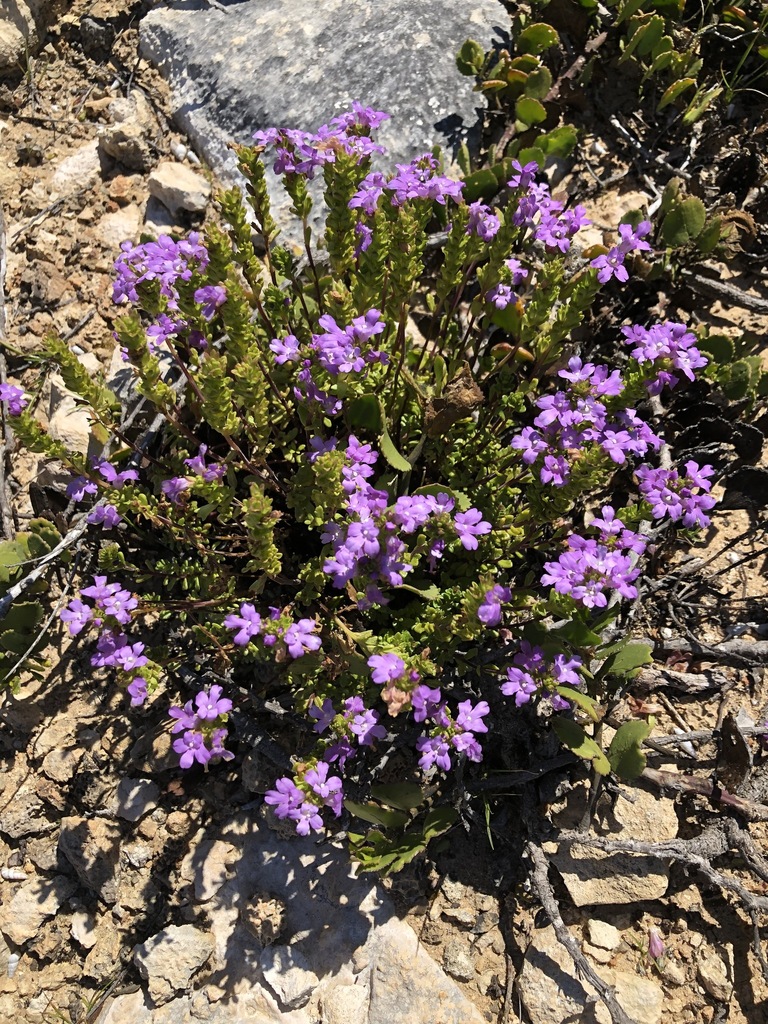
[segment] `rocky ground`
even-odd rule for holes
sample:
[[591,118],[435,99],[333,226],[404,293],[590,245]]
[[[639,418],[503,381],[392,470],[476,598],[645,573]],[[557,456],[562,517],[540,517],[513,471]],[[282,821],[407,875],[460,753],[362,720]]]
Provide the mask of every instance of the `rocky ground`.
[[[512,795],[506,828],[457,830],[443,851],[387,883],[352,877],[341,845],[286,837],[258,799],[271,768],[257,751],[206,776],[179,772],[159,716],[130,712],[119,688],[91,680],[85,661],[53,635],[46,681],[3,696],[0,711],[0,1020],[89,1024],[282,1021],[286,1024],[513,1021],[548,1024],[610,1020],[523,880],[516,826],[522,808]],[[137,49],[142,3],[78,0],[59,4],[35,54],[22,52],[0,80],[0,201],[6,217],[6,318],[12,376],[26,383],[39,377],[35,356],[45,333],[59,332],[92,370],[113,368],[111,266],[121,240],[198,225],[214,212],[209,200],[215,182],[173,123],[167,85]],[[750,808],[742,858],[712,856],[718,877],[644,854],[545,843],[564,927],[636,1024],[753,1023],[768,1018],[768,990],[752,947],[752,923],[739,887],[760,898],[766,891],[766,768],[758,741],[744,741],[736,727],[731,750],[719,750],[708,736],[650,754],[652,769],[707,782],[715,767]],[[636,608],[636,632],[669,649],[669,657],[642,675],[629,698],[655,706],[658,735],[708,731],[731,719],[743,728],[767,718],[768,690],[759,658],[765,632],[765,554],[755,514],[734,507],[689,555],[703,560],[696,578],[680,573]],[[604,792],[594,807],[590,837],[643,844],[699,837],[721,818],[717,803],[658,777]],[[555,829],[579,827],[590,796],[588,779],[560,772],[541,779],[536,810]],[[59,515],[65,506],[56,470],[23,456],[13,467],[18,511]],[[49,375],[44,405],[53,435],[86,451],[90,431],[59,380]],[[597,225],[634,204],[626,183],[593,199]],[[645,955],[651,927],[663,937],[667,954],[658,965]],[[719,657],[719,644],[733,641],[753,648],[754,657]],[[685,636],[709,644],[710,655],[685,650]],[[13,41],[0,35],[0,60]]]

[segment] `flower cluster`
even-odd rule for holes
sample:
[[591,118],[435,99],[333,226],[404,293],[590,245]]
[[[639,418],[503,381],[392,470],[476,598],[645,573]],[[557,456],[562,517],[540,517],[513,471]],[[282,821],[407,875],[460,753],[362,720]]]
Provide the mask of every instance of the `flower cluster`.
[[190,768],[196,762],[205,766],[212,760],[231,760],[235,755],[224,747],[227,736],[225,723],[233,705],[231,699],[222,697],[222,686],[214,685],[208,690],[202,690],[182,707],[174,706],[169,709],[168,715],[175,720],[170,732],[174,734],[183,733],[173,744],[173,749],[180,757],[180,768]]
[[253,139],[256,145],[263,148],[274,146],[276,159],[273,168],[277,175],[301,175],[309,179],[313,178],[317,169],[336,161],[338,153],[345,153],[361,162],[375,152],[384,153],[384,148],[369,139],[369,132],[378,128],[384,121],[389,119],[389,115],[363,106],[356,100],[352,110],[332,119],[329,124],[321,126],[315,134],[293,129],[271,128],[253,133]]
[[288,614],[275,607],[270,609],[270,616],[264,620],[252,604],[247,602],[240,605],[240,614],[232,613],[224,619],[224,627],[236,631],[232,641],[238,646],[245,647],[258,637],[264,647],[275,648],[276,660],[283,661],[286,653],[292,659],[297,659],[310,652],[318,651],[321,647],[321,638],[316,635],[319,628],[318,622],[312,618],[302,618],[294,623]]
[[518,301],[518,294],[513,290],[520,286],[529,276],[529,270],[524,268],[519,260],[515,258],[509,258],[503,262],[509,272],[511,280],[511,285],[501,281],[489,289],[485,296],[486,301],[499,310],[505,309],[509,305]]
[[277,780],[274,788],[265,794],[265,802],[273,807],[276,817],[295,821],[297,834],[307,836],[310,830],[321,831],[324,824],[320,812],[323,807],[329,807],[336,817],[340,816],[342,807],[342,780],[337,776],[329,776],[329,764],[325,761],[319,761],[310,767],[306,766],[301,774],[292,779],[284,777]]
[[[98,473],[106,486],[119,490],[127,483],[131,483],[137,481],[139,477],[137,470],[133,469],[118,471],[109,461],[102,459],[95,459],[92,464],[94,472]],[[98,493],[99,487],[96,481],[84,476],[78,476],[68,484],[66,490],[66,496],[70,499],[76,501],[83,501],[86,495],[93,495]]]
[[552,197],[547,183],[536,183],[535,175],[539,169],[537,162],[530,162],[523,167],[514,159],[511,166],[515,172],[507,184],[511,189],[522,190],[512,222],[519,227],[532,230],[534,239],[544,244],[549,252],[567,253],[571,245],[571,240],[581,228],[591,223],[583,207],[579,206],[566,210],[563,204]]
[[409,535],[427,527],[429,560],[431,572],[442,556],[448,537],[455,535],[466,550],[477,550],[478,538],[493,529],[476,508],[457,513],[451,518],[455,501],[446,493],[400,496],[390,508],[388,493],[376,489],[369,482],[379,455],[369,444],[362,444],[351,434],[346,449],[347,464],[342,469],[342,486],[348,497],[346,503],[347,523],[329,522],[320,539],[332,545],[333,553],[324,563],[323,571],[333,578],[333,587],[341,589],[351,582],[366,595],[358,605],[366,608],[373,604],[387,604],[379,585],[401,587],[404,577],[413,570],[402,535]]
[[[685,463],[685,475],[681,476],[676,469],[667,470],[662,468],[655,469],[645,466],[639,467],[636,472],[640,494],[650,505],[654,519],[662,519],[667,516],[673,521],[681,521],[685,527],[708,527],[711,521],[706,514],[716,503],[716,499],[709,493],[714,469],[710,466],[699,467],[693,460]],[[698,488],[699,493],[694,493],[694,488]]]
[[331,700],[327,697],[321,706],[314,704],[309,708],[309,716],[315,720],[314,731],[321,734],[330,728],[332,737],[322,759],[331,763],[338,763],[339,769],[343,768],[347,760],[355,756],[359,748],[373,745],[375,741],[386,737],[387,731],[379,722],[379,712],[366,707],[362,697],[356,696],[343,700],[343,712],[337,713]]
[[691,381],[695,379],[695,370],[705,367],[709,360],[696,348],[697,337],[682,324],[667,321],[647,328],[637,325],[621,328],[627,344],[635,345],[630,355],[640,363],[652,363],[657,375],[645,383],[650,395],[658,395],[665,385],[674,389],[680,378],[671,372],[674,369],[679,371]]
[[148,242],[135,245],[128,240],[121,244],[122,255],[115,261],[116,279],[113,284],[113,302],[118,303],[128,302],[138,304],[139,300],[137,285],[149,281],[158,281],[161,295],[166,296],[168,309],[178,310],[179,294],[175,284],[179,281],[190,281],[194,271],[203,271],[209,262],[208,253],[197,232],[191,232],[188,238],[177,241],[166,235],[162,235],[154,242]]
[[623,465],[629,455],[644,457],[651,448],[658,450],[662,442],[632,408],[619,408],[612,414],[605,401],[621,396],[625,385],[618,370],[611,371],[607,366],[585,363],[578,357],[571,357],[567,369],[559,370],[559,376],[569,382],[567,389],[540,397],[535,404],[541,410],[532,427],[525,427],[511,442],[512,447],[521,452],[523,462],[529,466],[542,459],[539,473],[541,482],[563,487],[570,480],[572,462],[582,457],[585,446],[598,446],[615,464]]
[[567,659],[566,654],[558,654],[551,658],[547,657],[541,647],[532,645],[526,641],[521,641],[519,652],[513,658],[513,665],[507,668],[506,681],[501,684],[501,692],[506,696],[514,698],[515,704],[519,707],[529,702],[536,695],[541,693],[547,696],[554,711],[569,710],[571,703],[557,692],[557,686],[580,687],[582,680],[578,670],[583,663],[577,655]]
[[627,255],[636,251],[650,250],[651,246],[643,239],[651,232],[652,226],[649,221],[643,221],[635,228],[628,224],[619,224],[620,241],[606,253],[598,256],[591,261],[591,266],[598,271],[598,279],[601,284],[607,283],[612,277],[621,282],[627,282],[629,274],[624,264]]
[[[381,197],[386,194],[392,206],[399,207],[410,201],[423,200],[445,205],[448,199],[459,203],[465,183],[448,178],[438,173],[438,162],[431,154],[427,153],[413,159],[409,164],[396,164],[396,175],[389,178],[378,172],[373,172],[365,177],[348,205],[352,209],[360,209],[362,213],[370,217],[375,214]],[[476,210],[474,223],[477,228],[482,217],[483,231],[496,233],[498,226],[494,229],[487,206],[484,211]]]
[[23,389],[17,386],[6,383],[0,383],[0,402],[7,402],[9,415],[18,416],[26,406],[29,400]]
[[420,686],[414,705],[418,700],[419,714],[432,723],[428,734],[416,740],[416,750],[420,754],[419,765],[425,772],[435,766],[446,772],[451,769],[451,751],[464,754],[471,761],[478,762],[482,761],[482,747],[477,738],[476,733],[485,733],[489,730],[483,720],[491,711],[487,701],[480,701],[474,705],[468,700],[458,703],[458,714],[454,718],[440,697],[440,690]]

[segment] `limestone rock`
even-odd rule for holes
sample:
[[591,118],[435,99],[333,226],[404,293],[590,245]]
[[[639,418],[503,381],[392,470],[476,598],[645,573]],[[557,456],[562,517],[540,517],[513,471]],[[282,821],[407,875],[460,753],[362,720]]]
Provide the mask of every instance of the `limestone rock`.
[[[610,1016],[605,1006],[599,1002],[594,989],[585,981],[578,980],[569,953],[559,942],[553,927],[548,927],[536,932],[526,954],[523,967],[517,980],[517,990],[533,1024],[561,1024],[565,1021],[578,1021],[582,1024],[610,1024]],[[615,987],[617,1001],[636,1024],[660,1024],[664,993],[655,982],[637,975],[601,967],[597,970],[605,982]]]
[[[670,867],[657,859],[640,855],[602,852],[574,845],[557,849],[546,847],[576,906],[615,904],[633,904],[641,901],[658,899],[667,892]],[[662,841],[677,836],[678,822],[673,801],[637,787],[626,788],[631,800],[620,798],[613,807],[599,813],[594,827],[596,834],[611,839],[625,839],[643,841]]]
[[422,947],[415,933],[406,923],[393,918],[375,930],[365,948],[365,956],[371,967],[371,995],[369,1009],[368,1024],[411,1024],[417,1020],[420,1024],[482,1024],[484,1018]]
[[322,992],[321,999],[322,1024],[362,1024],[366,1019],[370,994],[368,985],[363,982],[352,985],[337,985]]
[[84,910],[80,909],[75,911],[72,915],[70,926],[70,931],[73,939],[86,949],[90,949],[96,944],[96,920],[93,914],[91,914]]
[[448,974],[460,981],[466,982],[472,980],[475,975],[475,969],[473,961],[464,943],[458,940],[453,940],[446,945],[443,954],[443,966]]
[[591,944],[602,949],[612,951],[617,949],[621,943],[622,939],[621,932],[611,924],[597,920],[590,920],[587,925],[587,935]]
[[733,989],[733,984],[729,978],[726,966],[720,958],[711,951],[697,960],[697,978],[709,995],[719,1002],[728,1003]]
[[184,990],[192,977],[210,958],[214,951],[215,943],[211,935],[190,924],[170,926],[134,948],[133,957],[134,963],[142,978],[147,980],[151,998],[157,1003],[165,1003],[172,999],[176,992]]
[[285,923],[286,906],[284,902],[277,897],[265,892],[258,892],[252,896],[240,911],[241,918],[247,929],[258,941],[262,949],[276,941],[279,937]]
[[79,817],[67,817],[62,820],[59,842],[59,850],[75,870],[82,884],[105,903],[110,905],[116,902],[119,877],[119,846],[120,832],[116,825],[103,819],[87,819]]
[[[141,50],[171,84],[176,121],[221,180],[239,181],[235,157],[227,147],[230,140],[249,142],[254,131],[275,125],[314,130],[357,101],[393,115],[376,136],[389,151],[388,164],[375,163],[376,169],[412,159],[440,143],[450,157],[464,140],[474,149],[479,141],[479,109],[486,103],[469,78],[459,75],[453,54],[469,35],[489,47],[495,34],[508,31],[508,18],[498,0],[390,0],[388,4],[356,3],[340,0],[259,0],[258,4],[230,4],[225,12],[215,9],[157,8],[141,22]],[[282,227],[293,220],[287,214],[290,204],[274,175],[268,177],[274,214]]]
[[35,879],[21,886],[14,894],[11,900],[0,909],[0,931],[15,943],[22,944],[36,936],[42,924],[46,919],[54,916],[62,904],[77,888],[75,881],[63,875],[58,875],[51,879]]
[[163,161],[155,168],[149,177],[148,184],[150,195],[159,200],[174,218],[182,211],[193,213],[204,213],[211,194],[211,186],[205,177],[182,164],[170,161]]
[[159,794],[159,787],[151,780],[143,779],[123,778],[119,784],[117,790],[117,805],[116,812],[118,816],[130,822],[136,822],[156,807]]
[[285,1008],[291,1010],[300,1008],[308,1002],[319,983],[319,978],[311,969],[306,958],[299,949],[291,946],[272,946],[267,947],[261,954],[260,961],[265,980]]
[[127,240],[135,243],[140,232],[142,221],[142,211],[136,203],[130,203],[122,208],[104,215],[94,228],[94,233],[102,242],[117,253],[122,242]]
[[150,140],[154,129],[153,115],[146,100],[138,90],[133,90],[128,98],[119,97],[109,105],[109,114],[113,123],[101,131],[99,138],[99,148],[106,154],[130,170],[147,171],[154,161]]
[[0,9],[0,74],[16,69],[20,70],[24,69],[28,53],[33,53],[37,50],[44,32],[45,19],[53,0],[4,0]]
[[206,902],[214,897],[229,876],[228,870],[237,860],[237,850],[233,845],[219,840],[203,840],[191,850],[185,859],[182,871],[186,878],[191,876],[194,883],[195,900]]
[[53,196],[60,196],[82,188],[87,188],[95,184],[101,176],[102,166],[98,140],[94,139],[83,144],[71,152],[71,154],[59,163],[54,172],[51,179],[51,185]]

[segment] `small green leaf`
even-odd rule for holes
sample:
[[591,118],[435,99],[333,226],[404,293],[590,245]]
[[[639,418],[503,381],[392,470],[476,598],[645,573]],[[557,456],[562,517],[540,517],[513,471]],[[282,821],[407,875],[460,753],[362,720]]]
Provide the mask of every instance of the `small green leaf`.
[[727,368],[727,373],[721,381],[723,392],[730,401],[737,401],[745,397],[749,392],[752,375],[749,365],[745,360],[738,360]]
[[719,86],[715,86],[708,89],[702,88],[698,90],[682,117],[682,126],[689,127],[697,121],[710,105],[723,91],[723,87]]
[[619,25],[628,20],[642,8],[647,0],[626,0],[619,9],[616,19],[616,25]]
[[677,205],[680,198],[680,194],[683,183],[683,179],[676,177],[672,177],[663,190],[660,209],[660,213],[663,215],[671,211]]
[[663,220],[661,231],[662,237],[666,245],[673,247],[686,245],[700,234],[706,221],[706,210],[702,201],[696,197],[689,197],[670,211]]
[[[632,642],[624,644],[608,658],[600,670],[601,675],[609,675],[627,677],[635,674],[643,666],[652,662],[652,649],[649,644],[640,642]],[[605,652],[598,652],[599,657]]]
[[663,94],[657,107],[657,113],[670,104],[691,87],[695,87],[697,81],[693,78],[683,78],[674,82]]
[[443,355],[437,354],[433,360],[433,368],[435,379],[434,394],[438,396],[441,395],[447,379],[447,367]]
[[696,240],[696,246],[699,251],[705,254],[711,253],[715,248],[720,240],[722,224],[722,219],[719,217],[714,217],[706,223],[704,228]]
[[573,151],[578,139],[578,131],[571,125],[563,125],[543,135],[537,142],[537,146],[541,148],[547,156],[566,158]]
[[631,57],[641,43],[646,32],[650,26],[651,20],[651,16],[643,15],[635,18],[630,24],[629,34],[622,53],[618,61],[619,66]]
[[390,437],[386,423],[386,414],[384,409],[383,402],[379,399],[381,409],[382,423],[382,430],[379,436],[379,444],[381,453],[392,468],[403,473],[409,473],[413,467],[408,461],[396,448]]
[[556,629],[548,631],[550,636],[554,636],[559,637],[576,647],[580,648],[597,647],[600,643],[600,636],[579,619],[573,619]]
[[516,118],[527,125],[532,125],[540,123],[546,119],[547,113],[545,108],[538,100],[528,96],[524,96],[517,100],[515,107]]
[[381,408],[378,396],[370,394],[360,396],[350,401],[347,406],[347,415],[350,426],[360,428],[374,432],[380,432],[382,424],[382,417]]
[[660,41],[663,35],[665,26],[664,19],[658,16],[653,16],[643,31],[642,36],[637,47],[637,52],[639,56],[645,56],[649,55]]
[[427,814],[424,822],[423,833],[426,840],[430,840],[446,831],[455,823],[458,818],[458,813],[453,807],[447,806],[442,806],[431,809]]
[[558,694],[579,706],[595,722],[599,721],[599,715],[596,709],[596,702],[586,694],[574,688],[564,685],[558,685],[555,689]]
[[426,797],[422,787],[414,783],[400,782],[374,786],[370,789],[372,797],[381,803],[404,811],[410,810],[419,806],[423,803]]
[[456,56],[456,64],[460,73],[467,76],[471,76],[479,74],[483,66],[485,59],[485,52],[480,43],[472,39],[468,39],[464,43]]
[[467,176],[464,180],[465,184],[464,195],[468,202],[474,202],[480,199],[491,199],[499,190],[499,184],[496,176],[490,168],[483,168]]
[[651,730],[651,723],[643,721],[635,720],[626,722],[620,726],[612,740],[607,753],[611,768],[621,778],[630,779],[639,777],[642,773],[646,766],[646,757],[641,748],[641,744],[647,737]]
[[545,98],[552,86],[552,75],[548,68],[543,66],[528,75],[525,85],[525,91],[528,96],[541,100]]
[[535,147],[528,147],[521,149],[517,155],[517,159],[523,167],[528,163],[535,162],[538,166],[540,170],[544,168],[547,158],[545,152],[537,146]]
[[509,66],[514,69],[524,72],[526,74],[535,71],[541,66],[541,62],[538,57],[528,54],[524,54],[517,57],[511,61]]
[[608,775],[610,771],[610,764],[604,753],[593,739],[587,735],[577,723],[570,719],[559,717],[555,717],[551,719],[553,729],[561,742],[578,756],[593,763],[595,770],[602,775]]
[[538,55],[547,49],[557,45],[560,41],[558,33],[549,25],[545,23],[534,23],[526,28],[516,39],[516,48],[520,54]]
[[734,360],[736,351],[734,341],[726,335],[722,334],[710,334],[699,339],[697,346],[703,353],[711,357],[714,362],[718,364],[726,364]]
[[409,820],[409,816],[401,812],[388,809],[371,802],[361,803],[345,799],[344,806],[349,812],[359,818],[370,823],[382,826],[386,828],[402,828]]

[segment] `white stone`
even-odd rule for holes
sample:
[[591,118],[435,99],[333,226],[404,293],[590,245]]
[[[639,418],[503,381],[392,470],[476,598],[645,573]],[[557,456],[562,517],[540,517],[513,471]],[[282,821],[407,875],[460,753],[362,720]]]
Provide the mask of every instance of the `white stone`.
[[598,920],[590,920],[587,925],[587,935],[591,944],[605,950],[617,950],[622,940],[621,932],[611,924]]
[[142,221],[142,212],[137,204],[131,203],[120,209],[104,215],[94,228],[94,234],[106,245],[117,252],[122,242],[127,240],[132,242],[136,241],[140,232]]
[[156,1003],[166,1003],[178,992],[184,990],[192,977],[210,958],[214,951],[214,940],[211,935],[190,924],[170,926],[134,948],[133,957],[134,963],[142,978],[148,981],[149,994]]
[[123,778],[117,787],[116,804],[116,812],[119,817],[131,822],[136,822],[156,807],[159,794],[159,787],[151,780],[141,779]]
[[72,936],[79,944],[85,948],[90,949],[94,946],[97,940],[96,931],[96,920],[94,915],[81,909],[74,912],[71,919],[70,930]]
[[0,931],[13,942],[20,945],[36,936],[42,924],[46,919],[55,915],[62,904],[77,888],[75,881],[62,875],[49,879],[34,879],[17,890],[9,901],[0,908]]
[[726,966],[720,958],[713,952],[709,952],[697,960],[697,978],[709,995],[719,1002],[726,1003],[730,1000],[733,989],[733,984],[729,978]]
[[311,969],[305,956],[298,948],[272,945],[267,947],[261,954],[260,961],[265,980],[283,1005],[288,1009],[298,1009],[308,1002],[319,983],[319,978]]
[[60,162],[54,171],[51,180],[52,196],[63,195],[81,188],[89,188],[97,182],[101,175],[102,168],[98,140],[94,139],[83,144],[73,151],[70,155]]
[[205,177],[182,164],[170,161],[163,161],[155,168],[149,177],[148,184],[150,194],[161,202],[174,217],[181,211],[196,213],[204,213],[211,195],[211,186]]

